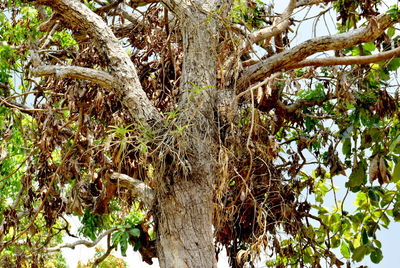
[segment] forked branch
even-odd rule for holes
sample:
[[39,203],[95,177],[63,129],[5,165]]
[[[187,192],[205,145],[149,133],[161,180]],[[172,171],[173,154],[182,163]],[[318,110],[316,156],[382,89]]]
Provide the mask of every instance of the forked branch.
[[281,33],[286,30],[289,26],[290,22],[290,17],[292,14],[296,6],[296,0],[290,0],[290,1],[287,7],[282,14],[279,19],[276,20],[271,26],[263,28],[254,32],[250,34],[242,49],[247,49],[253,44],[258,42],[262,40],[266,40],[267,44],[269,42],[272,37]]
[[308,40],[290,49],[284,51],[269,58],[259,62],[245,69],[238,80],[237,86],[243,89],[256,82],[264,79],[272,73],[283,70],[287,67],[299,62],[316,53],[332,50],[337,50],[347,48],[365,42],[369,42],[374,40],[380,36],[386,29],[396,23],[388,13],[371,19],[367,26],[344,33],[331,36],[324,36]]

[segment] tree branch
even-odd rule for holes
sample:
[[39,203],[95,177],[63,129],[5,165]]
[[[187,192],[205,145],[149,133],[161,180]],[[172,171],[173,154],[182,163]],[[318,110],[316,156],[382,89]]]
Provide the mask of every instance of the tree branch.
[[155,107],[147,97],[141,86],[135,67],[130,58],[124,50],[108,25],[103,21],[101,17],[93,12],[89,8],[79,1],[71,0],[39,0],[34,4],[43,4],[51,7],[60,15],[60,19],[67,25],[74,30],[79,29],[87,33],[92,39],[101,55],[107,59],[110,73],[118,83],[112,88],[123,104],[128,110],[133,117],[145,124],[161,120],[161,116]]
[[110,11],[112,9],[117,8],[120,3],[124,1],[122,0],[117,0],[108,4],[102,5],[102,7],[96,9],[95,12],[96,13],[106,13]]
[[290,22],[290,17],[292,14],[296,6],[296,0],[290,0],[290,1],[287,7],[284,11],[279,19],[274,22],[271,26],[263,28],[252,33],[248,36],[248,39],[243,46],[242,51],[244,48],[244,50],[248,49],[251,45],[258,42],[262,40],[266,40],[266,42],[269,42],[272,37],[281,33],[286,30],[289,26]]
[[112,89],[118,84],[115,78],[107,72],[90,68],[75,66],[48,65],[41,65],[31,70],[32,74],[37,77],[42,76],[48,76],[55,75],[56,78],[63,78],[82,79],[90,81],[95,83],[103,87],[107,88]]
[[82,240],[78,240],[72,243],[66,243],[56,247],[50,248],[45,249],[45,252],[55,252],[60,250],[63,248],[68,248],[75,249],[76,246],[83,245],[89,248],[92,247],[93,247],[99,243],[104,237],[112,233],[118,229],[119,228],[114,227],[109,229],[104,232],[94,241],[93,242],[81,239]]
[[301,99],[291,104],[287,105],[285,105],[282,101],[278,100],[277,103],[278,107],[279,107],[289,113],[292,113],[299,109],[303,107],[310,107],[318,105],[320,105],[326,101],[330,100],[331,98],[331,96],[327,96],[327,97],[321,99],[313,100],[309,100]]
[[322,3],[326,4],[333,1],[334,0],[300,0],[296,3],[296,7],[300,7],[313,5],[322,4]]
[[96,258],[92,266],[92,268],[95,268],[108,257],[111,252],[116,246],[117,245],[111,245],[110,241],[111,239],[110,235],[108,235],[107,238],[107,251],[102,255],[100,257]]
[[310,59],[306,59],[302,61],[289,66],[284,69],[286,70],[290,70],[304,67],[309,66],[324,66],[341,65],[364,64],[368,64],[372,63],[386,60],[398,57],[400,57],[400,46],[398,48],[388,51],[366,56],[360,56],[338,57],[318,58]]
[[344,33],[331,36],[324,36],[308,40],[292,48],[270,57],[245,69],[238,80],[237,85],[239,89],[246,87],[262,79],[274,72],[280,71],[287,66],[293,65],[293,63],[301,61],[313,54],[320,52],[332,50],[336,50],[350,47],[363,42],[373,41],[383,33],[385,29],[395,24],[395,21],[392,20],[389,14],[385,14],[372,18],[367,26]]
[[127,175],[115,172],[111,175],[111,180],[117,181],[119,184],[119,186],[131,190],[132,194],[142,200],[146,207],[150,208],[153,206],[154,200],[154,192],[152,188],[151,188],[146,184],[142,181],[131,177]]

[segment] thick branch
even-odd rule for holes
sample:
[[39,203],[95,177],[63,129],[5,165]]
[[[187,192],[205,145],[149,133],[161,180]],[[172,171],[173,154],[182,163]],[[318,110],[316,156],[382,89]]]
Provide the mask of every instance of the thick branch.
[[108,25],[100,17],[79,1],[71,0],[38,0],[36,4],[44,4],[49,6],[55,10],[60,15],[62,20],[74,30],[79,29],[87,33],[92,39],[100,53],[108,60],[109,72],[119,83],[114,86],[113,90],[133,117],[144,123],[148,123],[161,120],[161,116],[148,98],[142,88],[134,65],[124,50]]
[[132,194],[142,200],[146,207],[151,208],[154,202],[154,192],[152,188],[151,188],[146,184],[142,181],[131,177],[127,175],[115,172],[111,175],[111,180],[117,181],[119,184],[119,186],[131,190]]
[[398,57],[400,57],[400,47],[389,51],[378,53],[374,55],[362,56],[336,57],[306,59],[298,63],[289,66],[284,70],[290,70],[304,67],[309,66],[322,66],[343,65],[364,64],[368,64],[386,60]]
[[82,79],[90,81],[95,83],[103,87],[112,89],[116,86],[117,82],[115,78],[107,72],[90,68],[81,67],[77,66],[71,66],[49,65],[43,65],[32,69],[32,74],[37,77],[42,76],[46,76],[55,75],[56,78],[65,78]]
[[244,70],[239,79],[237,84],[239,88],[247,87],[249,85],[264,78],[274,72],[280,71],[287,66],[293,65],[293,63],[301,61],[313,54],[320,52],[332,50],[336,50],[350,47],[363,42],[373,41],[383,33],[385,29],[391,26],[395,23],[387,13],[371,19],[368,25],[364,27],[344,33],[331,36],[324,36],[308,40],[299,45],[275,55],[251,66]]
[[109,229],[101,234],[96,240],[92,242],[93,241],[82,240],[78,240],[72,243],[66,243],[56,247],[46,249],[45,251],[48,252],[55,252],[60,250],[63,248],[68,248],[75,249],[76,246],[83,245],[89,248],[92,247],[93,247],[99,243],[104,237],[112,233],[118,229],[116,227],[112,227],[114,228]]

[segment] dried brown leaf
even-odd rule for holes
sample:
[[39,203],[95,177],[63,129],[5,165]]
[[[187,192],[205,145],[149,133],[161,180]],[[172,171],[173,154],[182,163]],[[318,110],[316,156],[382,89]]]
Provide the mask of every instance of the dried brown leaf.
[[384,158],[381,155],[379,163],[379,168],[380,176],[382,181],[381,185],[382,184],[386,182],[387,183],[388,182],[387,177],[387,170]]
[[369,169],[369,179],[372,184],[378,177],[379,171],[379,157],[377,154],[371,161]]

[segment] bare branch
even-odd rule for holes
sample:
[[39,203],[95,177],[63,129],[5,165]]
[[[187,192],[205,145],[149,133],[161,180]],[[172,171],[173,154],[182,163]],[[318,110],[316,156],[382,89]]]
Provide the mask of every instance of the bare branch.
[[41,76],[46,76],[55,75],[56,78],[65,78],[82,79],[90,81],[95,83],[101,86],[106,88],[113,89],[118,84],[116,79],[111,75],[107,72],[90,68],[75,66],[48,65],[41,65],[31,70],[33,75],[38,77]]
[[395,24],[395,21],[392,20],[389,14],[386,14],[371,18],[369,23],[367,26],[344,33],[331,36],[324,36],[308,40],[292,48],[275,55],[249,67],[242,72],[237,84],[238,88],[246,87],[255,82],[263,79],[270,74],[281,70],[288,66],[293,65],[293,63],[301,61],[313,54],[320,52],[332,50],[336,50],[350,47],[363,42],[373,41],[383,33],[385,29]]
[[306,59],[300,62],[294,64],[284,69],[286,70],[290,70],[304,67],[309,66],[320,66],[343,65],[364,64],[368,64],[381,61],[388,60],[393,58],[400,57],[400,47],[389,51],[378,53],[374,55],[362,56],[336,57]]
[[119,184],[119,186],[131,190],[132,194],[136,196],[143,201],[143,203],[147,206],[145,207],[151,208],[154,202],[154,192],[152,188],[151,188],[146,184],[142,181],[131,177],[127,175],[115,172],[111,175],[111,180],[117,181]]
[[78,240],[72,243],[66,243],[56,247],[50,248],[45,249],[45,252],[55,252],[60,250],[63,248],[68,248],[75,249],[76,246],[83,245],[89,248],[92,247],[93,247],[99,243],[104,237],[112,233],[118,229],[119,228],[114,227],[110,229],[109,229],[104,232],[94,241],[93,242],[85,240]]
[[252,44],[256,43],[262,40],[266,40],[266,42],[269,42],[272,37],[281,33],[286,30],[289,26],[290,22],[290,17],[292,14],[296,6],[296,0],[290,0],[290,1],[287,7],[284,11],[279,19],[274,22],[271,26],[263,28],[252,33],[248,36],[248,39],[244,45],[242,49],[248,49],[251,45]]
[[154,3],[157,2],[162,2],[159,0],[131,0],[130,3],[131,7],[135,8],[147,5],[148,4]]
[[322,4],[322,3],[326,4],[333,1],[334,0],[300,0],[296,3],[296,7],[310,6],[313,5]]

